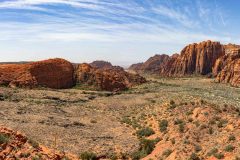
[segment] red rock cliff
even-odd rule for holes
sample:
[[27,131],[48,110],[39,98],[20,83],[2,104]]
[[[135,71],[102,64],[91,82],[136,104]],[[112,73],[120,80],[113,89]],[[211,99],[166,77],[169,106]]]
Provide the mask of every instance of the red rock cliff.
[[3,85],[8,85],[12,87],[28,87],[30,88],[40,86],[59,89],[64,88],[69,88],[73,86],[74,85],[74,81],[73,77],[74,69],[71,63],[63,59],[51,59],[43,61],[42,61],[25,64],[12,64],[0,65],[0,84]]

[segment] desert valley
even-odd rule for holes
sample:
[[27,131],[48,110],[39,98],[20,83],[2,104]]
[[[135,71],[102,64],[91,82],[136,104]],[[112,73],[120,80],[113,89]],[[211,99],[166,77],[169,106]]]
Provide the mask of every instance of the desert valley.
[[73,160],[77,159],[88,160],[102,159],[163,160],[213,160],[217,159],[240,160],[240,46],[235,44],[222,44],[218,42],[208,40],[206,41],[187,45],[179,54],[169,54],[155,55],[144,62],[132,65],[126,69],[119,66],[114,66],[109,62],[97,60],[91,63],[72,63],[66,60],[58,58],[35,62],[13,63],[0,63],[0,159],[13,160],[23,159],[30,160]]

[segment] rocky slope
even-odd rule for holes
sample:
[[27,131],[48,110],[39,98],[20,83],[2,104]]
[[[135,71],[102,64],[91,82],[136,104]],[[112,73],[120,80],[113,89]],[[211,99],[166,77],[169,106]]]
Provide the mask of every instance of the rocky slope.
[[42,61],[25,64],[10,64],[0,65],[0,85],[4,85],[14,87],[27,87],[31,88],[39,86],[59,89],[72,87],[74,85],[74,81],[73,77],[74,69],[71,63],[63,59],[50,59],[48,60]]
[[76,67],[75,72],[76,80],[78,84],[86,84],[89,86],[94,86],[99,89],[110,91],[115,91],[124,90],[135,85],[140,84],[146,82],[146,80],[142,77],[141,76],[125,72],[121,67],[101,68],[95,68],[88,64],[84,63],[77,66]]
[[73,160],[75,159],[79,159],[75,156],[71,155],[66,155],[68,154],[57,152],[59,151],[52,150],[40,145],[35,141],[31,139],[28,139],[27,137],[20,133],[4,127],[0,126],[0,159],[9,160],[17,159],[34,160],[40,159],[55,160],[60,160],[69,158]]

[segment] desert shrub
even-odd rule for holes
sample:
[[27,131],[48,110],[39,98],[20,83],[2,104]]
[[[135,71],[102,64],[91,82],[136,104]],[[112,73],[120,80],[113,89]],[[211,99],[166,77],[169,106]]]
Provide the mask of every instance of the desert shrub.
[[21,153],[20,156],[22,158],[28,158],[30,155],[30,153]]
[[237,157],[236,155],[235,160],[240,160],[240,157],[238,155]]
[[37,148],[39,147],[39,143],[34,140],[30,139],[28,141],[30,145],[31,143],[32,147]]
[[177,105],[176,105],[175,101],[171,100],[170,99],[170,104],[169,109],[173,109],[176,108]]
[[189,117],[191,118],[188,118],[188,122],[193,122],[193,118]]
[[147,127],[142,129],[141,129],[136,132],[139,137],[145,137],[143,136],[147,137],[154,134],[155,133],[152,128]]
[[172,144],[175,144],[175,138],[172,138],[171,141]]
[[207,125],[206,124],[202,124],[200,127],[200,129],[206,129],[207,127]]
[[170,105],[174,105],[175,103],[175,101],[174,100],[170,100]]
[[209,127],[209,131],[208,129],[209,134],[213,134],[214,132],[212,127]]
[[159,123],[159,127],[161,132],[163,132],[167,130],[168,125],[168,121],[164,119],[165,120],[161,120]]
[[80,154],[80,158],[83,160],[96,160],[97,158],[96,154],[91,152],[86,152],[88,151],[84,152]]
[[[32,159],[33,160],[40,160],[40,157],[36,155],[37,156],[33,156]],[[61,160],[68,160],[63,158],[62,158]]]
[[218,149],[216,148],[214,148],[210,150],[207,154],[207,156],[211,156],[217,153],[218,153]]
[[227,145],[224,150],[227,152],[232,152],[235,148],[235,147],[231,145]]
[[221,120],[223,119],[219,120],[218,125],[219,129],[220,128],[224,127],[225,124],[229,122],[226,120]]
[[140,146],[138,151],[134,152],[131,157],[132,159],[133,160],[138,160],[146,156],[152,152],[155,146],[156,142],[155,140],[141,139],[140,142],[139,146]]
[[200,159],[197,155],[196,153],[192,153],[189,159],[187,160],[200,160]]
[[172,150],[170,149],[168,149],[163,152],[163,156],[168,157],[172,152]]
[[193,104],[191,105],[195,105],[195,102],[193,101],[189,103]]
[[215,155],[214,153],[214,157],[216,157],[218,159],[223,159],[224,158],[224,154],[222,153],[216,153]]
[[6,135],[1,133],[0,136],[0,144],[8,143],[10,138],[8,138],[10,137]]
[[195,152],[200,152],[202,149],[203,148],[199,145],[195,145]]
[[97,123],[97,120],[92,119],[91,121],[90,119],[90,123]]
[[121,121],[123,123],[130,125],[132,124],[131,119],[127,117],[123,117]]
[[186,144],[190,144],[190,141],[188,139],[184,139],[183,143]]
[[178,124],[184,123],[184,121],[180,119],[176,119],[174,122],[175,125],[180,125]]
[[179,124],[179,132],[183,133],[185,128],[185,127],[184,123],[180,123],[182,124]]
[[235,141],[236,139],[237,138],[233,135],[230,135],[228,139],[230,141]]

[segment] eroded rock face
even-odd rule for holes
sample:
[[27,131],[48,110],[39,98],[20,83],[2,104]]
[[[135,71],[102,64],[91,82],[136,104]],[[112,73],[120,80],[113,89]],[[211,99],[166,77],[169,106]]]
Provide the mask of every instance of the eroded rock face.
[[230,83],[231,85],[236,87],[240,87],[240,58],[238,53],[238,58],[235,58],[235,59],[231,61],[230,59],[229,61],[230,57],[228,60],[225,65],[221,65],[224,66],[222,70],[219,72],[216,78],[217,82]]
[[217,76],[220,71],[227,65],[231,63],[233,61],[237,59],[240,59],[240,49],[236,48],[230,50],[229,49],[227,50],[226,51],[225,55],[217,59],[214,66],[212,70],[213,75],[216,76]]
[[95,68],[88,64],[84,63],[77,66],[75,70],[76,79],[77,83],[81,84],[85,84],[95,86],[99,89],[103,90],[112,91],[118,91],[126,89],[133,86],[134,85],[140,84],[146,82],[146,80],[142,77],[138,75],[132,74],[129,73],[124,71],[124,69],[117,67],[105,68],[101,69]]
[[109,68],[113,67],[111,63],[110,62],[102,61],[92,61],[94,62],[90,63],[91,66],[97,68]]
[[156,55],[152,57],[150,57],[147,61],[143,63],[134,64],[128,68],[130,69],[128,70],[133,70],[137,72],[149,73],[153,73],[154,74],[159,73],[160,70],[170,58],[168,55],[163,54],[161,55]]
[[64,88],[69,88],[73,86],[74,84],[74,76],[73,78],[74,69],[71,63],[63,59],[50,59],[48,60],[42,61],[25,64],[10,64],[0,65],[0,85],[4,85],[12,87],[27,87],[31,88],[40,86],[59,89]]
[[182,50],[180,55],[176,59],[173,63],[170,71],[170,75],[180,75],[197,74],[205,75],[210,73],[212,72],[212,68],[218,58],[224,55],[224,48],[219,42],[205,41],[204,42],[191,44],[187,46]]
[[141,66],[142,68],[143,63],[135,63],[137,64],[133,64],[127,69],[129,70],[139,72],[137,71],[141,71]]

